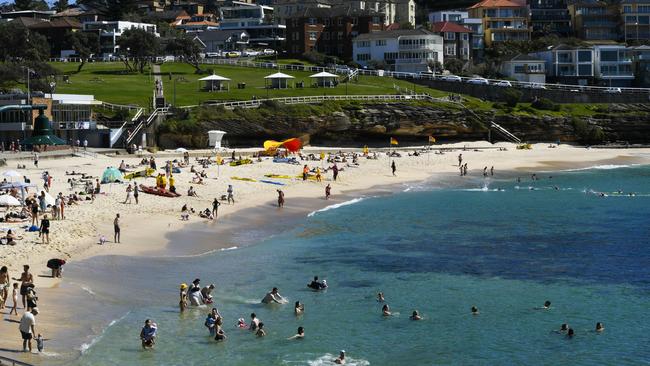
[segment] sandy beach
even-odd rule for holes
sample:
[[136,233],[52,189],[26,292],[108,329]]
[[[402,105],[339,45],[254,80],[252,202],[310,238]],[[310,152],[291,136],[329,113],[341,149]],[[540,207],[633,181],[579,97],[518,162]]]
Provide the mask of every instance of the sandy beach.
[[[212,165],[205,170],[208,177],[202,185],[190,183],[194,175],[187,167],[175,176],[177,190],[183,196],[175,198],[161,197],[140,192],[138,204],[124,204],[128,182],[102,185],[102,191],[94,201],[80,201],[78,205],[66,206],[65,220],[52,220],[49,244],[42,244],[37,232],[27,232],[22,228],[30,223],[0,223],[0,234],[4,235],[9,228],[23,236],[16,246],[0,245],[0,266],[8,266],[11,277],[19,277],[24,263],[31,266],[40,300],[37,330],[54,339],[61,334],[88,331],[75,328],[73,323],[61,319],[71,319],[71,312],[80,310],[61,307],[61,297],[77,295],[60,293],[61,279],[52,279],[45,263],[52,258],[60,258],[70,262],[101,255],[148,256],[173,255],[193,255],[239,244],[228,241],[214,241],[211,247],[189,245],[183,250],[169,242],[193,225],[204,225],[207,231],[233,230],[233,224],[245,219],[249,209],[268,209],[268,215],[281,217],[303,211],[294,206],[295,202],[315,201],[314,206],[323,207],[330,204],[323,199],[325,186],[331,183],[333,199],[343,195],[355,195],[379,186],[407,184],[429,179],[437,174],[458,175],[458,155],[463,154],[463,162],[468,164],[468,176],[462,179],[482,178],[484,167],[493,167],[497,178],[504,172],[520,172],[523,178],[540,171],[587,168],[591,166],[614,164],[649,164],[650,149],[591,149],[562,145],[551,149],[547,144],[534,144],[531,150],[517,150],[515,144],[503,143],[490,145],[487,141],[434,146],[454,150],[439,154],[432,152],[414,156],[406,156],[415,149],[397,149],[402,156],[394,159],[397,168],[396,177],[391,174],[389,159],[385,152],[378,153],[379,159],[359,158],[359,166],[337,163],[341,170],[337,182],[332,181],[332,172],[323,173],[323,182],[267,178],[265,174],[291,175],[296,177],[302,173],[302,166],[328,168],[332,163],[317,161],[304,161],[297,165],[274,163],[271,158],[263,158],[262,162],[233,167]],[[38,169],[30,160],[15,160],[11,154],[2,154],[8,163],[0,171],[15,169],[18,164],[26,164],[26,169],[17,170],[42,189],[41,173],[46,170],[54,177],[50,195],[71,193],[67,172],[74,171],[100,178],[105,167],[118,167],[121,161],[136,166],[147,155],[134,155],[70,157],[40,160]],[[16,323],[21,316],[8,316],[9,309],[4,309],[0,330],[5,336],[0,339],[0,354],[17,359],[21,345]],[[218,220],[210,221],[193,214],[188,221],[181,221],[180,212],[184,203],[198,211],[211,207],[212,200],[226,194],[228,184],[233,185],[236,204],[221,203]],[[166,160],[182,159],[182,154],[177,152],[158,152],[155,156],[160,173]],[[113,243],[113,219],[118,212],[121,216],[121,244]],[[198,156],[216,156],[208,151],[191,151],[191,162],[199,172],[204,169],[194,160]],[[277,198],[277,188],[285,191],[285,209],[277,209],[273,205]],[[339,151],[339,148],[307,147],[302,154]],[[136,183],[151,186],[155,185],[154,178],[137,178]],[[259,149],[237,149],[236,156],[248,156]],[[188,197],[187,192],[192,185],[199,197]],[[280,182],[282,186],[264,183],[260,178]],[[105,245],[99,245],[99,238],[103,235],[109,240]],[[232,177],[249,178],[257,181],[237,180]],[[361,149],[342,149],[359,153]],[[130,170],[143,170],[143,165]],[[475,149],[479,147],[490,147],[494,149]],[[221,225],[221,219],[230,225]],[[229,151],[221,156],[229,157]]]

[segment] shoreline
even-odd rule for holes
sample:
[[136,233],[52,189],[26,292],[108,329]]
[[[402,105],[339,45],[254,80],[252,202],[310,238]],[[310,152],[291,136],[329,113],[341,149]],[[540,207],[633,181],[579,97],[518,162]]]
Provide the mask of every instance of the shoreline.
[[[131,213],[122,233],[129,242],[121,244],[108,243],[104,246],[96,245],[97,233],[105,232],[112,222],[94,223],[89,234],[71,257],[77,262],[100,256],[129,256],[142,258],[164,256],[179,258],[186,256],[199,256],[233,246],[227,241],[255,243],[259,238],[241,238],[241,226],[256,225],[262,231],[272,223],[281,222],[277,231],[297,217],[304,217],[307,213],[356,198],[360,195],[371,195],[375,192],[389,194],[396,193],[398,185],[417,184],[435,177],[448,178],[453,182],[464,178],[454,177],[456,168],[452,165],[427,167],[422,159],[411,166],[407,166],[408,174],[401,175],[400,169],[404,159],[398,161],[398,175],[396,179],[385,173],[377,185],[370,179],[350,184],[342,184],[334,190],[334,200],[314,199],[315,194],[322,196],[322,185],[295,183],[282,188],[287,191],[287,205],[279,219],[268,211],[274,208],[274,190],[270,189],[260,192],[247,192],[243,203],[239,202],[233,206],[221,206],[218,223],[209,223],[195,220],[187,222],[181,222],[177,211],[166,206],[153,220],[149,212]],[[77,300],[82,308],[84,298],[67,281],[41,277],[43,264],[48,258],[41,256],[30,262],[35,274],[40,297],[47,314],[39,316],[39,325],[55,340],[58,334],[79,332],[70,324],[60,328],[60,314],[70,314],[69,298]],[[535,160],[535,166],[513,164],[511,169],[498,168],[498,176],[502,177],[511,173],[537,171],[542,168],[556,171],[562,168],[580,169],[598,165],[649,163],[648,157],[621,154],[615,150],[616,154],[610,154],[611,150],[604,154],[610,157],[606,159],[577,159],[570,162],[555,160]],[[0,328],[9,336],[0,342],[0,353],[16,358],[17,354],[8,350],[19,348],[14,338],[15,324],[5,321]],[[183,247],[181,238],[192,236],[197,237],[198,233],[188,234],[198,228],[204,237],[199,244]],[[44,361],[36,355],[27,355],[25,361]],[[458,151],[443,155],[448,160],[454,161]],[[11,274],[13,278],[18,275],[15,269],[20,263],[13,263]],[[146,230],[126,230],[140,225],[146,226]],[[106,158],[119,163],[121,156]],[[217,241],[208,241],[210,235],[218,236]],[[473,156],[473,150],[459,152]],[[50,345],[56,350],[57,341],[53,340]],[[298,170],[301,166],[288,166],[292,170]],[[477,176],[477,169],[472,169],[472,177]],[[648,154],[649,150],[637,151],[641,154]],[[384,156],[385,167],[388,172],[387,160]],[[439,156],[431,154],[431,159]],[[67,250],[59,252],[70,254]],[[342,173],[345,180],[346,171]],[[360,172],[356,175],[366,175]]]

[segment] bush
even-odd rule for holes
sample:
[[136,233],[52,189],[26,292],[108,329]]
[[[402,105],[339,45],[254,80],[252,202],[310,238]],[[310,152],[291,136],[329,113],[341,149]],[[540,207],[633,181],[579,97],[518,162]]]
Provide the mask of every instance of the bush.
[[574,117],[571,121],[575,134],[580,142],[586,144],[594,144],[603,142],[605,138],[605,134],[601,127],[597,126],[591,126],[585,121]]
[[560,105],[556,104],[550,100],[546,98],[538,98],[538,99],[532,102],[531,105],[534,108],[540,110],[560,111]]
[[323,65],[327,56],[321,53],[314,51],[311,51],[303,53],[301,58],[311,63],[319,65]]
[[502,96],[504,101],[506,105],[513,108],[516,107],[518,102],[520,101],[523,94],[521,91],[515,89],[509,88],[508,88],[503,91]]

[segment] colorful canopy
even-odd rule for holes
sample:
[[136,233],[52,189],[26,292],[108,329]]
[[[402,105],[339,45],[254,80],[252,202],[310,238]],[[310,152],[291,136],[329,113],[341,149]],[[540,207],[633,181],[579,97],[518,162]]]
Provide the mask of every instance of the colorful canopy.
[[117,169],[112,167],[108,167],[103,173],[101,183],[105,184],[106,183],[122,182],[124,180],[122,172],[121,172]]
[[302,147],[302,141],[298,138],[291,138],[280,142],[272,140],[268,140],[264,142],[264,149],[268,151],[269,150],[275,150],[281,147],[286,149],[291,152],[295,152],[299,151]]

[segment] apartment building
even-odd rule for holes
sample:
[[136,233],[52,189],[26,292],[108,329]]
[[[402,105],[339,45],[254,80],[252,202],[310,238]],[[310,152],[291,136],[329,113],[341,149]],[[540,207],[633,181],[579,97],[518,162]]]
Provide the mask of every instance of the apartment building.
[[447,21],[433,23],[431,27],[432,32],[443,37],[444,51],[444,58],[456,58],[462,60],[470,60],[472,56],[472,30],[455,23]]
[[301,13],[308,8],[331,8],[333,4],[333,1],[327,0],[275,0],[273,5],[275,18],[281,24],[286,24],[287,19]]
[[387,64],[392,71],[413,73],[430,71],[428,66],[436,61],[442,64],[444,60],[443,49],[443,37],[423,29],[414,30],[397,30],[367,33],[359,35],[354,39],[353,48],[354,61],[363,66],[368,66],[373,61]]
[[471,36],[471,59],[482,59],[484,48],[484,41],[483,20],[480,18],[470,18],[468,11],[458,10],[449,10],[447,11],[438,11],[429,13],[428,17],[431,24],[439,22],[452,22],[460,25],[472,31]]
[[460,24],[462,20],[468,18],[469,16],[468,12],[463,10],[444,10],[442,11],[430,12],[428,15],[428,19],[429,23],[444,22],[452,22]]
[[528,9],[525,0],[484,0],[468,8],[469,17],[482,19],[485,47],[490,47],[495,43],[506,41],[521,41],[530,39],[531,33],[528,22]]
[[625,42],[638,40],[641,41],[650,39],[650,0],[622,0],[620,6],[622,22],[622,29],[623,37]]
[[96,21],[94,22],[87,22],[83,23],[83,31],[92,32],[97,32],[99,36],[101,52],[103,57],[112,57],[116,55],[119,49],[118,42],[119,39],[124,32],[131,29],[141,29],[153,34],[157,37],[160,37],[155,24],[130,22],[124,21]]
[[415,27],[415,24],[416,5],[414,0],[337,0],[337,6],[349,6],[353,9],[362,10],[368,10],[385,14],[384,22],[386,25],[397,23],[399,24],[408,23]]
[[286,26],[275,21],[273,7],[262,5],[233,1],[232,6],[225,6],[220,8],[219,29],[224,30],[239,30],[247,32],[250,37],[249,41],[251,45],[256,45],[269,47],[279,49],[286,39]]
[[287,52],[292,55],[299,56],[306,52],[315,51],[329,55],[335,56],[343,60],[351,60],[353,56],[353,38],[361,34],[385,30],[384,15],[370,10],[361,10],[348,7],[335,7],[333,8],[309,8],[287,20],[287,27],[288,41],[286,42]]
[[521,82],[538,83],[546,83],[546,63],[543,59],[533,56],[521,54],[501,63],[500,72],[504,75]]
[[606,40],[617,40],[621,39],[619,31],[620,15],[619,6],[600,1],[581,1],[568,5],[568,7],[575,36],[582,39],[591,41]]
[[593,45],[595,59],[594,66],[596,77],[599,79],[598,82],[600,86],[627,87],[632,86],[635,76],[633,70],[633,58],[634,51],[628,48],[624,45]]
[[530,10],[530,23],[532,30],[533,37],[553,34],[564,37],[570,36],[573,30],[571,26],[571,17],[568,9],[567,0],[528,0],[528,6]]

